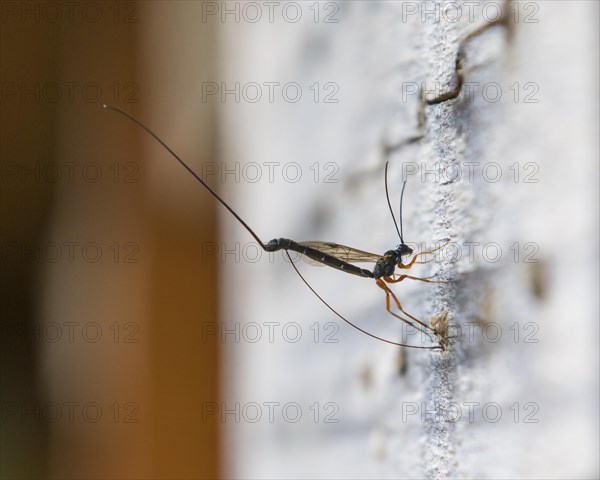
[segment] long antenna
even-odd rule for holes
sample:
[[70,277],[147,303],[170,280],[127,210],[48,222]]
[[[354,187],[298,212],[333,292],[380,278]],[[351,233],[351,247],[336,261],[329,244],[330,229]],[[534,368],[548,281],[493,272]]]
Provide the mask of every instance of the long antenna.
[[388,167],[389,161],[386,161],[385,168],[385,189],[388,206],[394,223],[394,225],[400,238],[402,244],[405,244],[404,243],[401,231],[398,226],[391,204],[389,195],[388,184]]
[[246,229],[264,250],[266,246],[258,236],[223,199],[204,182],[179,156],[156,134],[149,128],[131,114],[115,106],[104,104],[103,108],[117,112],[130,119],[144,130],[158,142],[198,181],[210,192],[212,196],[218,200]]
[[402,189],[401,193],[400,202],[399,221],[400,225],[400,235],[402,243],[404,244],[403,235],[403,228],[402,213],[403,197],[406,184],[407,180],[404,180]]
[[304,283],[321,302],[338,317],[345,322],[362,333],[375,339],[392,345],[420,349],[431,349],[429,350],[442,349],[438,346],[432,346],[428,347],[424,346],[418,346],[400,343],[385,339],[369,332],[359,327],[345,318],[332,307],[319,295],[302,275],[292,259],[288,251],[284,250],[291,264],[296,272]]

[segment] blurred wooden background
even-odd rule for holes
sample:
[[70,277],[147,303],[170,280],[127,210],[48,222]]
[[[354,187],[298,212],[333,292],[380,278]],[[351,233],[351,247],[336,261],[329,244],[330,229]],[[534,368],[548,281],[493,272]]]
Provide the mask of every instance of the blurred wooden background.
[[[214,25],[200,23],[197,6],[162,2],[72,2],[70,6],[52,2],[2,2],[1,47],[1,158],[2,162],[1,233],[2,354],[1,381],[2,418],[0,460],[1,478],[217,478],[219,432],[216,423],[201,422],[201,404],[218,398],[218,349],[215,341],[200,342],[202,323],[217,321],[216,262],[202,261],[200,245],[216,239],[214,204],[173,160],[130,122],[99,107],[103,103],[114,103],[143,118],[192,163],[215,160],[216,151],[215,110],[196,101],[198,79],[213,80],[216,42]],[[27,253],[32,248],[42,252],[57,243],[63,258],[53,262]],[[89,261],[81,247],[92,243],[100,245],[102,256],[98,262]],[[87,404],[99,405],[102,411],[98,421],[85,419],[81,409]],[[101,340],[92,341],[81,332],[87,326],[96,331],[101,328]],[[92,165],[87,173],[102,172],[98,182],[82,176],[83,168]],[[58,421],[47,418],[56,403],[63,417]],[[54,182],[47,173],[57,166],[63,177]],[[58,325],[63,330],[58,336],[48,333]],[[68,244],[73,245],[73,262],[68,259]],[[73,341],[69,341],[68,324],[74,329]],[[69,407],[74,413],[74,422],[69,422]]]

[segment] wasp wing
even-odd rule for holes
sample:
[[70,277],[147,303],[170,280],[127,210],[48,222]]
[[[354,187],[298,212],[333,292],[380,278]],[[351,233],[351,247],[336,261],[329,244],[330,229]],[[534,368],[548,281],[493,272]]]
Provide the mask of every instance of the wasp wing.
[[[383,257],[380,255],[360,250],[331,242],[310,241],[306,242],[299,242],[300,246],[308,247],[334,257],[342,261],[349,263],[375,263]],[[302,255],[303,260],[311,264],[319,266],[326,266],[322,263],[321,263]]]

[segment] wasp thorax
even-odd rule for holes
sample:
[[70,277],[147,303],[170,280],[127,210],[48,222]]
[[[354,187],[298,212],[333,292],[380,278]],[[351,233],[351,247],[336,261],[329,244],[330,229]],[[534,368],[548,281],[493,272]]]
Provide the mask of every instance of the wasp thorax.
[[386,251],[381,259],[376,264],[373,270],[374,278],[388,277],[393,275],[396,267],[402,260],[402,256],[412,254],[413,250],[405,244],[401,244],[394,250]]
[[390,276],[394,274],[396,264],[398,263],[397,258],[399,253],[395,250],[391,250],[386,252],[380,260],[376,264],[373,270],[374,277],[377,278],[386,277]]

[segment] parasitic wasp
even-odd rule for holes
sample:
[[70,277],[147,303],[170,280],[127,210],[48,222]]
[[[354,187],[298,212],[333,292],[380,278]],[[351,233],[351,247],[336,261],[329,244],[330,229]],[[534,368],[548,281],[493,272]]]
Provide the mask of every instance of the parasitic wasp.
[[[448,283],[409,275],[396,273],[396,269],[403,270],[409,269],[415,264],[429,263],[426,261],[416,261],[419,257],[433,253],[446,245],[412,255],[413,251],[404,241],[402,226],[402,202],[406,182],[404,180],[400,200],[399,222],[397,222],[389,197],[388,184],[388,161],[385,166],[385,189],[388,205],[400,242],[394,250],[390,250],[381,255],[330,242],[314,241],[298,242],[284,238],[276,238],[265,243],[235,211],[155,133],[131,114],[113,105],[103,105],[105,109],[112,110],[131,120],[151,136],[175,158],[197,181],[201,183],[216,200],[223,205],[250,234],[266,252],[284,251],[296,272],[312,293],[339,318],[361,332],[373,338],[392,345],[420,349],[445,349],[445,343],[440,340],[439,345],[429,346],[421,346],[399,343],[380,337],[361,328],[341,315],[318,294],[299,271],[289,252],[293,251],[314,262],[354,275],[375,280],[376,285],[384,291],[386,296],[386,309],[390,314],[431,338],[433,334],[443,338],[444,334],[435,325],[431,326],[405,311],[401,303],[388,285],[408,279],[431,283]],[[358,267],[355,263],[374,263],[373,270]],[[395,305],[407,318],[392,311],[391,306],[392,300]]]

